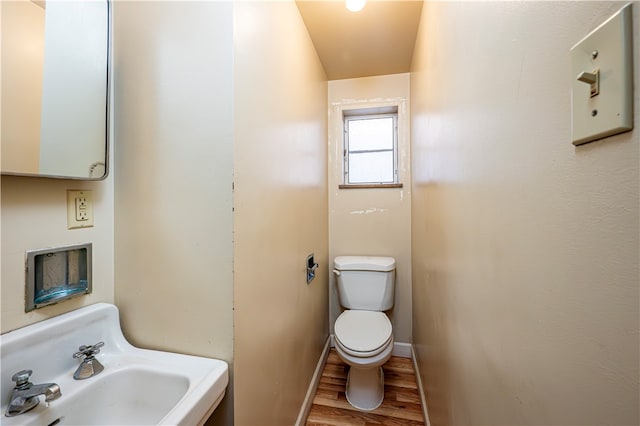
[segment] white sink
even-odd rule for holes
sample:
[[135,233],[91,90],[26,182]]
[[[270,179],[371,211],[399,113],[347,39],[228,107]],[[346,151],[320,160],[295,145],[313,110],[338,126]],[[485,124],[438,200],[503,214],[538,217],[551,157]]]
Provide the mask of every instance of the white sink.
[[[0,423],[7,426],[16,425],[190,425],[203,424],[222,400],[228,383],[228,365],[220,360],[135,348],[126,341],[120,329],[118,310],[114,305],[98,303],[0,336],[0,386],[2,402]],[[37,407],[26,413],[6,418],[5,413],[14,384],[11,379],[14,373],[26,369],[34,370],[30,380],[34,384],[54,382],[60,386],[62,397],[46,404],[43,396]],[[81,345],[92,345],[101,341],[105,343],[96,358],[103,364],[104,372],[84,380],[73,380],[73,374],[81,362],[72,357]]]

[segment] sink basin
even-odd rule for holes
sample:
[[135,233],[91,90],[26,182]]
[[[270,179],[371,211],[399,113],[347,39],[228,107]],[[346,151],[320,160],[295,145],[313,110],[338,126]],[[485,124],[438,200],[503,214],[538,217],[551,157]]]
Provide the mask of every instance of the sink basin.
[[[127,342],[120,329],[118,310],[113,304],[99,303],[38,323],[5,334],[0,337],[1,370],[0,387],[2,402],[1,425],[190,425],[203,424],[222,400],[228,383],[228,366],[224,361],[200,357],[136,348]],[[14,417],[4,417],[14,383],[10,380],[13,373],[26,369],[34,370],[30,380],[34,384],[53,382],[60,386],[62,397],[47,404],[41,397],[41,403],[31,411]],[[104,372],[84,380],[73,380],[73,374],[81,361],[72,358],[80,345],[90,345],[101,341],[105,343],[96,358],[103,364]]]

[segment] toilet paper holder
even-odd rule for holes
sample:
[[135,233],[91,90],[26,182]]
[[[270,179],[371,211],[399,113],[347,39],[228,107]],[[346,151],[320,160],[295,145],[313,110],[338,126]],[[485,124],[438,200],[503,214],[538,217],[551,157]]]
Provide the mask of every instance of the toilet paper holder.
[[306,261],[306,266],[307,276],[306,281],[308,285],[315,277],[316,269],[318,268],[319,264],[315,262],[313,253],[312,253],[307,256]]

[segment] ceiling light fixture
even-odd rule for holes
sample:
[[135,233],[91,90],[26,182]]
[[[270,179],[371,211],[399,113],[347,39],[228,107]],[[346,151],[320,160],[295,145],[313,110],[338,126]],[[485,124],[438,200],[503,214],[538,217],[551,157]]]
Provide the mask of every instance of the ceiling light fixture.
[[357,12],[362,10],[366,4],[366,0],[346,0],[346,5],[347,9],[353,12]]

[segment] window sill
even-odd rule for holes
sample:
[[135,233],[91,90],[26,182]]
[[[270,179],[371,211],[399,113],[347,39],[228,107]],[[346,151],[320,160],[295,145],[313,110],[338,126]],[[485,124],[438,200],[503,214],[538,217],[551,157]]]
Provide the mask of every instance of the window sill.
[[391,188],[403,188],[403,183],[386,183],[384,184],[341,184],[337,187],[340,189],[370,189]]

